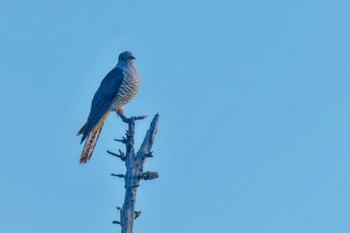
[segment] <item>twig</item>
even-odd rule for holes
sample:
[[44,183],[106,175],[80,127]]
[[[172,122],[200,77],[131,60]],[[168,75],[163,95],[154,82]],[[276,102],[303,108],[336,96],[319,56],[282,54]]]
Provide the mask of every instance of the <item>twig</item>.
[[123,174],[116,174],[112,173],[111,176],[115,176],[120,178],[124,178],[126,176]]
[[120,154],[117,154],[112,152],[108,150],[107,149],[107,153],[119,158],[123,161],[125,161],[126,158],[124,153],[123,152],[119,150]]
[[119,116],[120,116],[124,123],[129,123],[131,121],[141,120],[147,118],[145,117],[149,117],[147,115],[135,116],[128,118],[122,113],[124,112],[119,111],[117,112]]

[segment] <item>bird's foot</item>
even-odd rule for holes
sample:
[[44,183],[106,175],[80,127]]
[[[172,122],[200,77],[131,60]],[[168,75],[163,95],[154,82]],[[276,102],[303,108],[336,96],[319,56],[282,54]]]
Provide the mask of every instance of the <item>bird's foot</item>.
[[123,115],[124,113],[124,109],[123,111],[122,107],[118,107],[114,110],[116,111],[116,115],[118,116],[118,111],[122,113]]

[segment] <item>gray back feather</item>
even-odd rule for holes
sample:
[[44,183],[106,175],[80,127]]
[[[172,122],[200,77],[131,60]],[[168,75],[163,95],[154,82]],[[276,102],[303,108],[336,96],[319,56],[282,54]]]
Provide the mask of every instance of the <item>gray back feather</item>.
[[122,69],[116,67],[109,72],[102,81],[92,100],[90,113],[87,122],[85,129],[83,133],[82,142],[83,142],[94,127],[104,115],[108,111],[112,104],[114,99],[117,95],[120,87],[123,81],[125,75]]

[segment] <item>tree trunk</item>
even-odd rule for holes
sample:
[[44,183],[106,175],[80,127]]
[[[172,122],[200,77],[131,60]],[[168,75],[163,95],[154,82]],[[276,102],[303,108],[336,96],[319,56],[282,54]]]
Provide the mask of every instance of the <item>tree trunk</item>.
[[117,112],[124,122],[128,124],[128,129],[126,133],[126,137],[121,140],[116,140],[126,144],[126,151],[125,155],[121,150],[119,155],[108,151],[106,152],[118,157],[125,162],[126,170],[126,174],[112,174],[113,176],[124,177],[125,185],[125,195],[123,207],[118,209],[120,210],[120,221],[113,221],[113,223],[120,224],[122,229],[121,233],[133,233],[133,221],[139,216],[141,212],[135,210],[136,195],[138,186],[141,179],[148,180],[158,178],[158,172],[143,172],[144,165],[148,157],[152,157],[151,149],[157,132],[159,114],[156,114],[152,121],[149,129],[146,134],[142,144],[138,152],[135,155],[134,145],[135,121],[143,119],[147,116],[142,116],[126,118],[121,112]]

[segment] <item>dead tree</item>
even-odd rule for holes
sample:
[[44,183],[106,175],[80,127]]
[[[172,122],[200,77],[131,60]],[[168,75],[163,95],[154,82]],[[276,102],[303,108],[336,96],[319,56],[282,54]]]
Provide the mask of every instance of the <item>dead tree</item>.
[[128,124],[128,129],[126,133],[126,137],[114,140],[124,143],[126,146],[126,154],[119,149],[119,154],[107,151],[110,154],[117,157],[125,162],[126,170],[126,174],[110,174],[113,176],[124,178],[125,184],[125,195],[123,207],[116,207],[120,212],[120,221],[113,221],[113,223],[121,225],[121,233],[133,233],[133,222],[141,213],[141,211],[135,211],[135,207],[136,195],[140,180],[150,180],[158,177],[158,173],[149,171],[145,172],[143,170],[144,165],[148,157],[153,157],[151,149],[154,142],[158,124],[159,114],[155,115],[148,130],[141,146],[137,153],[135,155],[134,146],[135,120],[143,120],[147,116],[139,116],[127,118],[118,110],[118,114],[124,122]]

